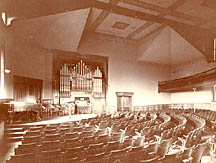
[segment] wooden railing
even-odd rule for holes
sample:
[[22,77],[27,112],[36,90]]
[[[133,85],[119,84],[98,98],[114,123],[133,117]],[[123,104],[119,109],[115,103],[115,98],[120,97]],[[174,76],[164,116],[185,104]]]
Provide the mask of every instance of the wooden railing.
[[205,89],[212,88],[216,81],[216,68],[214,68],[207,71],[201,72],[203,73],[193,74],[195,75],[185,77],[172,80],[164,81],[159,81],[158,84],[158,92],[178,92],[189,91],[193,91],[193,88],[200,89]]

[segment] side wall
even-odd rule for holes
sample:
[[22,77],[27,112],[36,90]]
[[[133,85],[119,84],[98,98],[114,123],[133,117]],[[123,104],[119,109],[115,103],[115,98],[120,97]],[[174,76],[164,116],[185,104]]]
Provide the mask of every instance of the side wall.
[[6,74],[5,79],[5,87],[6,91],[5,92],[5,98],[13,98],[13,76],[16,75],[25,77],[38,79],[43,80],[43,91],[42,98],[51,98],[52,96],[52,54],[47,51],[48,50],[43,49],[35,44],[30,41],[32,40],[27,40],[19,39],[19,37],[11,37],[7,39],[7,40],[5,48],[5,68],[9,69],[12,71],[8,74]]

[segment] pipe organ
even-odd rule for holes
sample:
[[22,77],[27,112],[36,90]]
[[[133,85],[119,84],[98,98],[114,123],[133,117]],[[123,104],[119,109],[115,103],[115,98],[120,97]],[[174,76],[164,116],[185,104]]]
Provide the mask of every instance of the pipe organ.
[[97,65],[95,68],[91,68],[93,67],[86,65],[82,60],[76,64],[63,64],[60,68],[60,86],[59,95],[60,93],[60,98],[72,99],[72,101],[75,101],[75,99],[79,99],[77,97],[81,98],[83,96],[86,100],[86,96],[90,98],[87,99],[98,98],[104,98],[103,79],[103,74],[100,68]]

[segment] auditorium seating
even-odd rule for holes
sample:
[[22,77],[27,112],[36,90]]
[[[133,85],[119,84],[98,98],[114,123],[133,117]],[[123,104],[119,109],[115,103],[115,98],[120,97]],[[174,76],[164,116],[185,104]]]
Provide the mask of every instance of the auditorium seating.
[[[206,123],[203,117],[210,119],[214,115],[213,113],[207,114],[201,118],[201,116],[198,116],[200,112],[195,115],[189,111],[185,112],[175,112],[175,110],[167,110],[154,113],[156,112],[122,113],[117,113],[113,115],[103,115],[92,118],[90,120],[86,119],[79,122],[69,122],[60,124],[48,124],[44,126],[31,126],[27,131],[22,141],[22,144],[15,149],[15,155],[10,157],[12,158],[6,162],[19,162],[24,155],[26,155],[25,161],[27,162],[31,159],[34,163],[36,157],[40,162],[112,162],[150,162],[169,162],[169,160],[175,160],[178,162],[199,162],[202,156],[207,143],[206,141],[202,142],[201,135]],[[172,150],[178,151],[172,154]]]

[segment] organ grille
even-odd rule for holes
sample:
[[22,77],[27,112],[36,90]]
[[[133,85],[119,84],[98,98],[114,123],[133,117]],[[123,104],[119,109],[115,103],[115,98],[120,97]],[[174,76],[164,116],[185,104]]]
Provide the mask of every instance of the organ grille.
[[95,70],[91,70],[82,60],[80,62],[75,65],[64,64],[60,69],[60,96],[63,97],[70,97],[71,93],[71,92],[75,91],[92,92],[93,96],[96,97],[102,97],[103,95],[103,76],[101,71],[99,67],[95,67],[97,68]]

